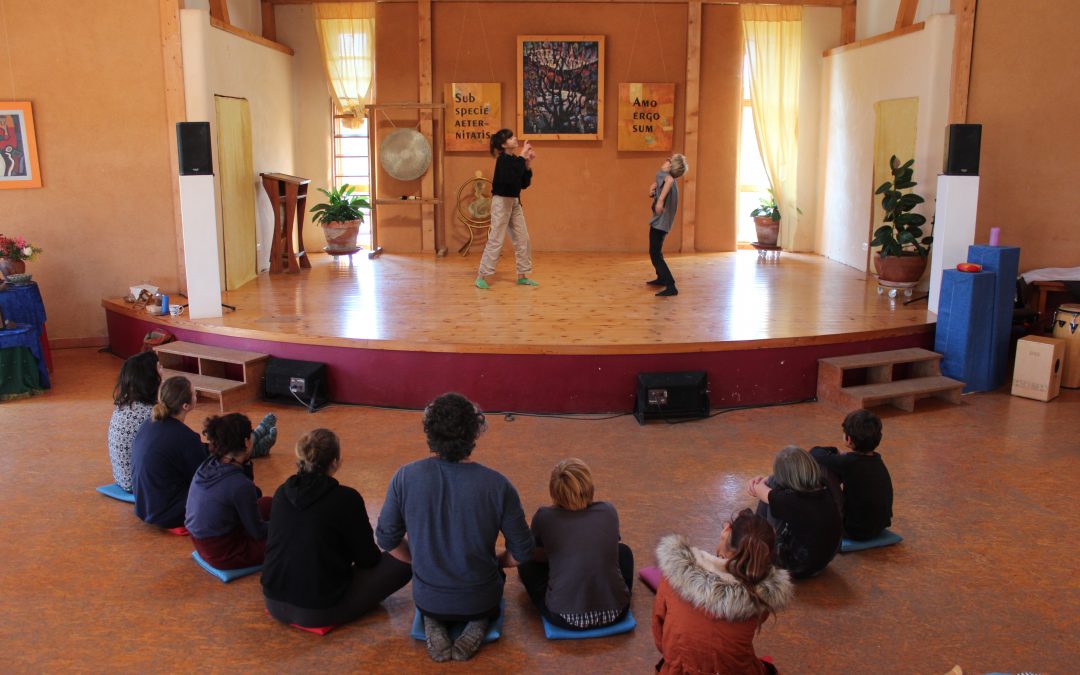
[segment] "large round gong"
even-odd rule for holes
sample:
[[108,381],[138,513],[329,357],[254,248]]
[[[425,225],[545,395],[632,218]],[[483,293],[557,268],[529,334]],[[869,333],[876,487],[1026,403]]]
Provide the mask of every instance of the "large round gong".
[[400,129],[392,132],[384,138],[380,149],[379,160],[382,167],[393,177],[400,180],[413,180],[422,176],[430,166],[432,159],[432,148],[427,139],[418,131],[414,129]]

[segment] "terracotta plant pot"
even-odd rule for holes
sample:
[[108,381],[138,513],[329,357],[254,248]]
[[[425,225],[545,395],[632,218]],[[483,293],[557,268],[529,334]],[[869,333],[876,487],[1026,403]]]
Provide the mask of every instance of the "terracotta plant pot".
[[898,283],[916,283],[921,279],[927,264],[927,258],[916,254],[898,256],[873,256],[876,271],[880,280]]
[[23,274],[26,270],[25,262],[21,260],[15,260],[7,258],[0,258],[0,271],[2,271],[5,276],[15,274]]
[[328,250],[350,250],[356,248],[356,242],[360,224],[360,219],[341,222],[335,222],[323,225]]
[[768,246],[777,246],[780,220],[773,220],[767,216],[755,216],[753,219],[755,223],[758,244]]

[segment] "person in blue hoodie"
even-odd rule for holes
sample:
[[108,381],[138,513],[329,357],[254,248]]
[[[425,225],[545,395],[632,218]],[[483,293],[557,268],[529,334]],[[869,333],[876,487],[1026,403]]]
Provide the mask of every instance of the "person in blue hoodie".
[[392,554],[381,551],[376,545],[363,498],[355,489],[340,484],[334,477],[342,463],[339,438],[332,430],[321,428],[310,431],[298,440],[296,450],[298,472],[279,487],[274,496],[265,561],[261,581],[267,610],[278,622],[311,628],[339,625],[357,619],[408,583],[412,575],[406,546]]
[[251,460],[253,452],[253,427],[248,417],[238,412],[220,416],[211,416],[204,421],[204,435],[209,442],[210,454],[197,470],[188,493],[185,525],[200,556],[210,565],[219,569],[235,569],[261,565],[264,559],[272,499],[264,496],[254,482]]
[[195,404],[196,395],[190,380],[182,376],[172,376],[162,383],[149,421],[142,425],[132,442],[132,485],[135,498],[135,514],[145,522],[167,529],[183,527],[189,487],[196,471],[207,456],[207,449],[197,433],[186,425],[184,420]]

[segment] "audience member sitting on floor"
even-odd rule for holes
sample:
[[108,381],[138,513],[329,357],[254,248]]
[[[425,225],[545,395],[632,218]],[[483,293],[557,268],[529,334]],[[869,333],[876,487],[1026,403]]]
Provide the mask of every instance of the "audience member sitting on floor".
[[354,620],[371,610],[410,581],[411,568],[408,563],[380,550],[376,545],[363,498],[355,489],[340,484],[334,477],[342,463],[339,440],[335,432],[319,427],[302,436],[296,444],[297,472],[280,486],[274,496],[262,581],[266,609],[275,619],[283,623],[312,628],[340,625]]
[[868,540],[876,537],[891,524],[893,497],[891,477],[880,455],[875,451],[882,439],[882,422],[875,414],[867,410],[861,409],[850,413],[843,419],[844,442],[853,452],[839,453],[836,447],[813,447],[809,453],[828,471],[827,479],[841,484],[843,491],[843,524],[846,537],[857,540]]
[[150,419],[152,409],[157,400],[157,394],[161,381],[157,355],[152,351],[146,351],[126,359],[122,366],[113,392],[114,408],[108,430],[108,450],[115,483],[127,492],[132,492],[132,441],[142,425]]
[[517,570],[532,601],[551,624],[568,630],[583,630],[609,626],[624,619],[629,608],[634,569],[633,554],[629,547],[621,543],[618,512],[610,503],[593,501],[595,487],[589,467],[582,460],[572,458],[559,462],[550,474],[549,491],[554,505],[541,507],[533,517],[531,528],[536,544],[533,561],[523,563]]
[[157,404],[153,408],[151,421],[144,424],[134,438],[132,450],[133,482],[136,515],[146,522],[168,529],[183,527],[189,487],[197,469],[207,457],[207,448],[198,435],[183,422],[197,401],[193,384],[184,376],[174,376],[165,380],[160,387]]
[[654,603],[652,627],[655,643],[662,655],[656,669],[662,673],[692,673],[763,674],[776,672],[772,665],[759,660],[753,648],[753,637],[766,619],[787,605],[794,594],[788,572],[773,565],[774,531],[766,520],[745,509],[723,528],[716,556],[691,546],[682,535],[670,535],[662,539],[657,549],[657,557],[662,576]]
[[767,519],[776,532],[776,565],[789,571],[792,577],[799,578],[814,576],[823,570],[833,558],[839,549],[843,533],[840,505],[827,486],[824,477],[824,470],[806,451],[794,446],[787,446],[775,456],[772,475],[755,477],[748,483],[748,493],[759,500],[757,514]]
[[[423,618],[428,652],[434,661],[469,660],[479,648],[492,621],[498,618],[505,576],[501,569],[530,560],[534,546],[517,491],[505,476],[469,459],[486,422],[474,404],[459,394],[447,393],[430,402],[424,413],[423,424],[429,448],[436,456],[401,466],[390,482],[377,527],[378,545],[389,551],[407,542],[412,558],[414,575],[412,587],[414,601]],[[451,643],[447,623],[463,623],[467,626],[455,642]],[[495,544],[501,530],[508,549],[496,555]]]
[[207,564],[220,570],[239,569],[263,564],[271,502],[255,484],[251,461],[253,441],[251,420],[239,413],[231,413],[223,416],[211,416],[204,421],[204,435],[208,441],[211,455],[199,466],[189,489],[186,508],[185,528],[190,532],[195,549]]

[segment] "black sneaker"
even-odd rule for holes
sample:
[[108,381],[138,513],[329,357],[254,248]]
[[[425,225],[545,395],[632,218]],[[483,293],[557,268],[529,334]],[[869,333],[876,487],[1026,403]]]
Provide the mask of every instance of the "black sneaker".
[[666,282],[663,281],[658,278],[645,282],[647,285],[654,286],[667,286]]
[[658,297],[663,297],[674,296],[678,295],[678,289],[674,286],[667,286],[664,290],[654,294]]

